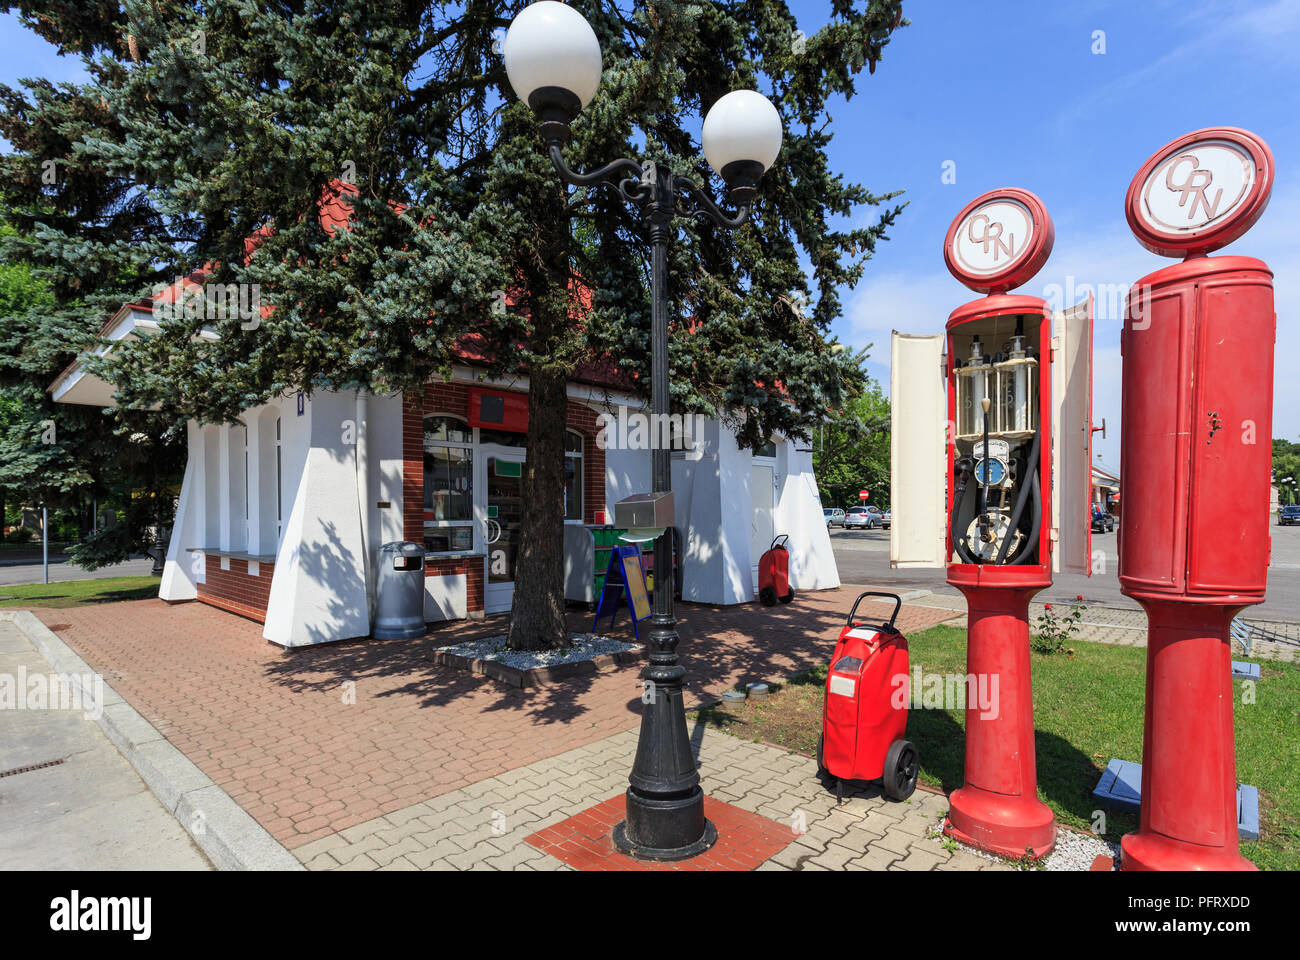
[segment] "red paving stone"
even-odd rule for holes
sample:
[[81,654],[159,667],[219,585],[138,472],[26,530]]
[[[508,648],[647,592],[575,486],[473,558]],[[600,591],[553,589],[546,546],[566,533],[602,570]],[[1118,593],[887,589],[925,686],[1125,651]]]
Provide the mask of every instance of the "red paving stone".
[[[525,691],[434,664],[427,658],[432,647],[503,632],[505,618],[440,625],[420,640],[351,642],[287,652],[262,640],[261,625],[199,603],[168,605],[157,599],[36,612],[122,696],[284,845],[291,849],[350,826],[635,727],[640,717],[639,668],[631,666]],[[842,590],[800,594],[794,603],[771,608],[681,605],[679,630],[689,706],[740,681],[776,679],[798,669],[825,662],[856,591]],[[911,633],[953,616],[951,611],[904,605],[898,626]],[[572,613],[571,630],[590,630],[590,614]],[[893,604],[880,601],[868,615],[886,616]],[[625,618],[613,633],[631,634]]]
[[790,827],[707,796],[703,799],[705,815],[718,830],[719,840],[711,849],[689,860],[674,862],[639,861],[622,854],[613,844],[612,831],[625,815],[625,794],[619,794],[566,820],[525,837],[525,842],[579,870],[603,871],[614,870],[686,871],[715,870],[746,871],[755,869],[795,839]]

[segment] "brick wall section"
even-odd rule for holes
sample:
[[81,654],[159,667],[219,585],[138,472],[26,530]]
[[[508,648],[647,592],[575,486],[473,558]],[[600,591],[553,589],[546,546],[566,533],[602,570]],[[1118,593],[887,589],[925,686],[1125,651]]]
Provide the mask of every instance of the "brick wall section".
[[[426,414],[445,413],[468,419],[468,384],[438,381],[427,384],[423,397],[405,395],[403,407],[403,526],[405,540],[423,544],[423,418]],[[609,522],[605,499],[605,454],[596,444],[598,429],[596,412],[585,405],[569,401],[566,420],[567,427],[578,432],[584,437],[584,523]],[[464,574],[467,578],[467,607],[472,613],[484,610],[484,563],[481,557],[456,559],[429,559],[425,576]]]
[[423,422],[424,408],[422,399],[407,391],[403,399],[402,440],[403,473],[402,478],[403,510],[403,538],[407,541],[423,544]]
[[206,582],[197,585],[197,600],[262,623],[265,619],[274,565],[270,563],[261,563],[257,576],[249,574],[247,560],[229,559],[230,570],[221,570],[221,559],[214,555],[207,555],[205,560],[206,566]]

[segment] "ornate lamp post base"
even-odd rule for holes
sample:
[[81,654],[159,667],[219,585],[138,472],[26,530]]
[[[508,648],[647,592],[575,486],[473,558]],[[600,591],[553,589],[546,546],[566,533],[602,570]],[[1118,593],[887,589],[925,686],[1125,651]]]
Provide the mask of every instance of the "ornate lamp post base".
[[[674,652],[678,639],[672,614],[657,614],[652,621],[650,663],[641,674],[645,689],[637,750],[626,796],[626,816],[614,829],[614,842],[621,852],[638,859],[665,861],[682,860],[700,854],[717,843],[717,830],[704,816],[703,794],[686,724],[682,685],[685,672]],[[657,556],[656,569],[670,569],[669,537],[663,534],[656,543],[656,550],[663,549],[662,567]],[[656,602],[671,604],[671,588],[655,592]]]
[[718,841],[717,829],[704,817],[702,788],[698,786],[684,796],[672,798],[642,796],[632,787],[626,793],[627,818],[616,826],[613,833],[614,843],[621,852],[636,859],[656,861],[677,861],[691,858],[708,850]]

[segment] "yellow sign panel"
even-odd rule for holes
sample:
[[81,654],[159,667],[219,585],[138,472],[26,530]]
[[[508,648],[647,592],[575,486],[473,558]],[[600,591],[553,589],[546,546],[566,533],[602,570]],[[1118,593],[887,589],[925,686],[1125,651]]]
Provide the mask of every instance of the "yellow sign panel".
[[638,554],[623,555],[622,559],[624,578],[630,602],[635,618],[639,620],[648,618],[651,613],[651,607],[647,592],[645,580]]

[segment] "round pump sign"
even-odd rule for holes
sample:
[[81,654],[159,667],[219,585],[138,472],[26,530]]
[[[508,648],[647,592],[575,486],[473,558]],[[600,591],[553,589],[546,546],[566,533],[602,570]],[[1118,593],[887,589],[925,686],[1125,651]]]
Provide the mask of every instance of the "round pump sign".
[[1174,257],[1204,254],[1223,247],[1240,237],[1258,220],[1268,203],[1274,179],[1274,164],[1271,152],[1264,140],[1240,128],[1207,128],[1176,139],[1157,151],[1141,168],[1130,185],[1126,199],[1126,218],[1140,244],[1157,254]]
[[1054,229],[1043,203],[1033,194],[1023,190],[1007,188],[989,192],[977,198],[960,212],[950,227],[945,240],[944,260],[955,277],[970,288],[983,293],[1004,292],[1027,281],[1040,269],[1050,255],[1054,239]]

